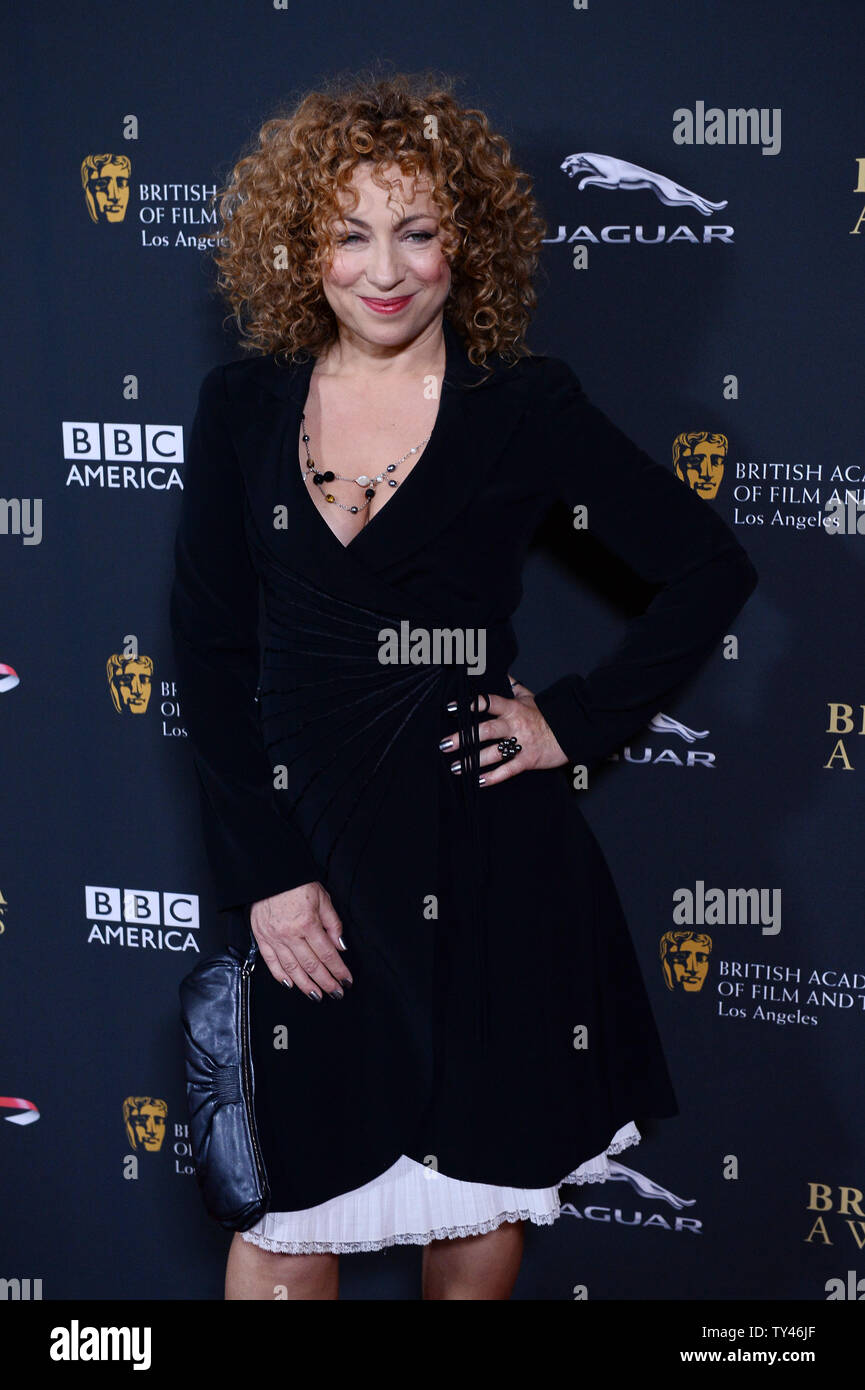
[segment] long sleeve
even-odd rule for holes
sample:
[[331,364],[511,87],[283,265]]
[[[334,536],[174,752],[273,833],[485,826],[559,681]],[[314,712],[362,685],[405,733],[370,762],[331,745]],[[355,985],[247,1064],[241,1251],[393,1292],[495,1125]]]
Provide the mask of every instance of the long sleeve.
[[727,523],[683,482],[640,449],[589,400],[576,376],[563,360],[547,360],[547,386],[538,423],[539,455],[555,475],[555,492],[572,508],[581,503],[587,508],[586,529],[656,591],[644,612],[631,620],[613,655],[586,675],[572,674],[560,678],[534,697],[570,762],[594,768],[646,725],[686,680],[703,665],[757,584],[758,573]]
[[240,469],[224,419],[225,385],[223,367],[216,367],[202,381],[187,454],[184,492],[175,544],[170,616],[183,716],[191,745],[200,793],[204,841],[216,889],[218,910],[242,906],[321,878],[320,872],[299,829],[280,811],[260,727],[256,697],[259,676],[258,581],[244,533],[244,490]]

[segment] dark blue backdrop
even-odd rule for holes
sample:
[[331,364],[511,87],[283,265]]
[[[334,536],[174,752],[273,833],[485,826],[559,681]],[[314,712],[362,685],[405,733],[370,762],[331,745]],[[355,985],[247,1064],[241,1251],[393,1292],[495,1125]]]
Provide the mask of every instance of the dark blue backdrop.
[[[176,982],[224,936],[213,910],[166,619],[172,544],[184,473],[147,456],[188,435],[200,379],[213,364],[240,355],[212,286],[200,189],[210,190],[276,103],[333,72],[387,58],[395,69],[438,68],[461,77],[460,99],[485,109],[530,172],[548,227],[530,346],[568,359],[594,401],[653,456],[671,465],[676,437],[696,431],[723,433],[723,478],[713,499],[752,555],[762,581],[731,636],[665,714],[679,723],[641,735],[579,795],[618,880],[683,1109],[625,1153],[620,1182],[563,1190],[566,1211],[552,1229],[530,1228],[516,1299],[570,1300],[583,1284],[590,1299],[825,1299],[825,1281],[865,1267],[862,1051],[865,1011],[861,834],[865,756],[861,599],[865,534],[829,534],[821,521],[834,488],[861,500],[861,294],[865,232],[862,15],[858,4],[733,0],[728,3],[478,3],[277,6],[263,0],[181,7],[157,0],[146,7],[49,3],[17,14],[7,62],[8,137],[21,152],[7,190],[6,346],[0,547],[3,602],[0,642],[4,817],[0,862],[2,1010],[0,1161],[6,1198],[0,1277],[41,1279],[43,1298],[220,1298],[228,1236],[208,1221],[188,1166]],[[627,610],[596,580],[570,572],[563,517],[545,527],[527,572],[516,675],[534,689],[614,643]],[[781,930],[767,934],[758,921],[694,923],[712,942],[691,989],[666,985],[658,947],[675,922],[673,892],[696,887],[781,890]],[[343,1298],[418,1298],[418,1250],[409,1248],[343,1260]],[[106,152],[131,161],[128,208],[114,225],[90,220],[81,180],[82,160]],[[112,654],[137,650],[152,684],[147,709],[113,703],[107,665]],[[119,426],[140,428],[145,456],[127,474],[91,451]],[[724,143],[675,140],[681,110],[724,112]],[[559,166],[576,153],[606,157],[611,186],[581,188]],[[738,139],[727,111],[764,112],[764,140]],[[650,172],[648,188],[615,185],[630,164]],[[124,1128],[127,1098],[151,1126]],[[200,925],[176,929],[193,904]]]

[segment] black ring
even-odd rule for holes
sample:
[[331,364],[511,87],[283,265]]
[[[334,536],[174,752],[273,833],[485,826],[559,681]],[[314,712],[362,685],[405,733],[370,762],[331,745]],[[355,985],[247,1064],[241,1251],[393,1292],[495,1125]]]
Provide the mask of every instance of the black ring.
[[503,762],[509,761],[522,751],[522,746],[515,737],[509,737],[498,741],[497,748]]

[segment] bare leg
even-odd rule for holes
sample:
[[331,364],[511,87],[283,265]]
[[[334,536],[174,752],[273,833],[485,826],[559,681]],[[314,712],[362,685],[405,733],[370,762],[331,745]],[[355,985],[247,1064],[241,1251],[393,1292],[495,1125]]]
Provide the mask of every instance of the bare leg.
[[437,1240],[424,1247],[422,1282],[422,1292],[424,1300],[506,1300],[510,1298],[520,1267],[524,1240],[523,1221],[505,1223],[489,1233],[461,1238]]
[[300,1300],[317,1301],[338,1299],[338,1254],[287,1255],[271,1252],[243,1239],[239,1233],[235,1233],[230,1249],[226,1269],[225,1300]]

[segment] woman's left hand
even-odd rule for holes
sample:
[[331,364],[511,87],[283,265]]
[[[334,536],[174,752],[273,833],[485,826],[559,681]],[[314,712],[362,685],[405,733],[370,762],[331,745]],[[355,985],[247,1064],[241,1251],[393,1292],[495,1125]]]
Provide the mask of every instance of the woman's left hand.
[[[533,692],[509,675],[514,699],[508,699],[494,694],[484,696],[488,702],[487,717],[478,727],[479,741],[495,740],[492,745],[480,750],[481,785],[489,786],[506,780],[524,771],[559,767],[567,763],[568,759],[534,701]],[[440,743],[441,752],[452,758],[460,746],[459,734],[455,733]],[[506,739],[515,739],[520,751],[502,763],[502,753],[496,745]],[[458,759],[451,764],[453,775],[462,775],[461,763]]]

